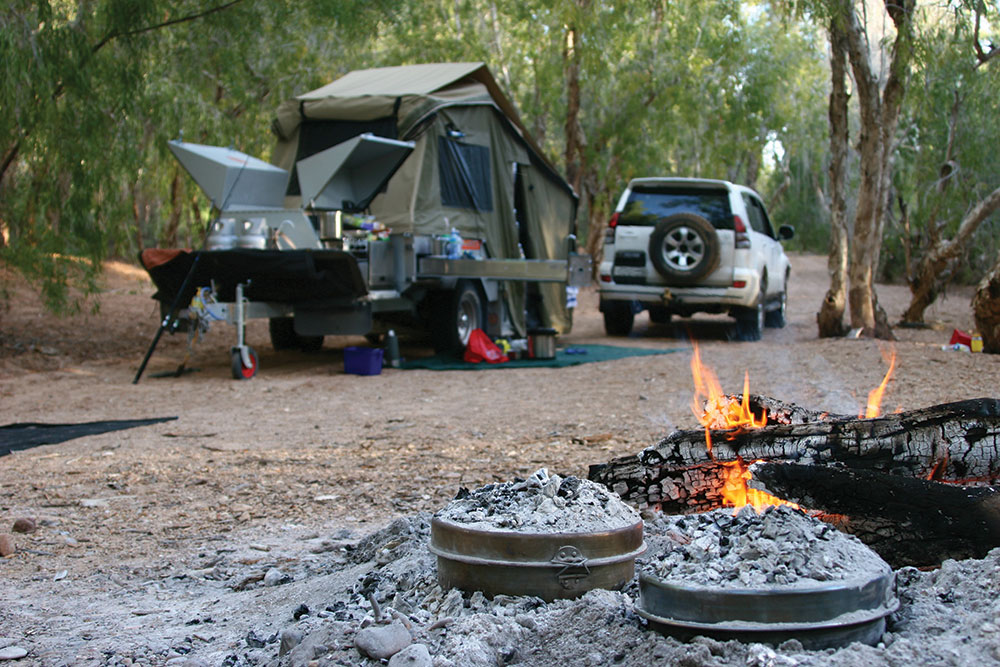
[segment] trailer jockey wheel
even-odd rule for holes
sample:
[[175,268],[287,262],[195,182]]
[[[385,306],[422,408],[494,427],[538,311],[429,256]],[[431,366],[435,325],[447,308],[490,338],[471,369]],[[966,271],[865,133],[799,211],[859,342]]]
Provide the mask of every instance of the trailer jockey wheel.
[[258,368],[258,358],[254,350],[248,346],[234,347],[231,350],[231,368],[233,378],[237,380],[247,380],[252,378],[256,375]]

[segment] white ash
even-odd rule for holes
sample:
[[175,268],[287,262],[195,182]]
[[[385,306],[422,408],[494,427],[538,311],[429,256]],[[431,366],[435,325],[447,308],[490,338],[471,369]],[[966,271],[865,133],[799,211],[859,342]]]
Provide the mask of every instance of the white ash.
[[618,495],[599,484],[572,476],[564,478],[541,469],[528,478],[484,486],[471,492],[463,488],[453,501],[434,516],[471,529],[489,531],[515,531],[529,533],[573,533],[607,531],[633,526],[640,521],[640,516],[633,508],[623,502]]
[[648,551],[638,564],[642,570],[662,580],[689,585],[729,588],[788,587],[808,587],[826,582],[877,576],[892,570],[877,554],[855,537],[841,532],[830,525],[788,506],[771,506],[759,514],[750,506],[746,506],[734,516],[731,509],[721,509],[700,514],[679,516],[659,515],[647,520],[645,526]]

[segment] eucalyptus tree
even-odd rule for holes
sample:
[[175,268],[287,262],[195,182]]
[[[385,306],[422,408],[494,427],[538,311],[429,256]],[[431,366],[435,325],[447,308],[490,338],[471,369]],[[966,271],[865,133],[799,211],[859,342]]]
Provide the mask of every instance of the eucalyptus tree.
[[[994,7],[991,15],[984,15],[988,5],[977,4],[970,6],[957,5],[951,11],[927,16],[925,36],[918,45],[919,66],[915,75],[901,149],[903,167],[899,176],[902,242],[906,264],[906,273],[912,296],[901,321],[911,324],[923,323],[925,309],[936,299],[945,279],[969,247],[981,224],[1000,208],[1000,152],[983,148],[1000,145],[1000,99],[996,96],[1000,86],[1000,49],[983,30],[989,21],[1000,20],[1000,13]],[[983,271],[1000,247],[994,238],[983,238],[972,264]]]
[[[897,130],[913,58],[915,0],[885,0],[884,14],[875,14],[874,19],[889,19],[881,24],[868,20],[868,4],[857,4],[852,0],[832,0],[818,3],[815,11],[828,22],[831,38],[831,70],[836,77],[846,77],[849,68],[858,105],[859,130],[858,135],[859,179],[850,244],[834,243],[831,249],[831,288],[824,297],[817,318],[820,336],[843,334],[842,318],[845,301],[849,310],[850,326],[872,336],[891,338],[892,334],[885,311],[878,306],[874,280],[879,261],[890,196],[893,161],[898,143]],[[846,108],[833,106],[848,103],[841,93],[845,89],[843,80],[834,80],[830,89],[839,96],[835,102],[831,97],[831,119],[846,116]],[[890,20],[893,32],[888,53],[881,52],[878,34],[870,31],[878,24],[888,36]],[[831,126],[831,144],[843,145],[846,123]],[[831,179],[833,186],[844,185],[839,179]],[[843,195],[834,191],[831,196],[839,200]],[[842,238],[835,233],[834,240]]]
[[346,62],[352,44],[367,40],[375,21],[387,11],[388,0],[319,0],[299,6],[272,1],[222,0],[149,0],[141,3],[115,0],[13,0],[0,9],[0,59],[6,68],[0,83],[0,223],[0,260],[38,282],[49,306],[66,306],[70,283],[93,288],[104,258],[136,247],[136,221],[143,222],[153,235],[175,240],[187,187],[165,155],[165,137],[186,127],[195,138],[226,139],[259,150],[268,140],[267,98],[294,93],[335,73],[320,62]]

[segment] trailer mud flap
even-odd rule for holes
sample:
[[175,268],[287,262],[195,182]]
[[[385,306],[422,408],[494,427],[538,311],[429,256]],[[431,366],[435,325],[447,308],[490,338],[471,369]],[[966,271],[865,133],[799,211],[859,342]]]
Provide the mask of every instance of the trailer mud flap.
[[370,302],[365,301],[346,306],[317,309],[296,307],[294,317],[294,328],[296,333],[305,336],[334,335],[364,335],[371,331],[373,322],[372,317],[372,310]]

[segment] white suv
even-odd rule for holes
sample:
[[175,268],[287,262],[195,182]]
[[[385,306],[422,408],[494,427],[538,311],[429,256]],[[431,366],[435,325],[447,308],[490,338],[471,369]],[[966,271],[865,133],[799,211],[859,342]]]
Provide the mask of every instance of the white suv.
[[600,307],[608,335],[629,335],[636,314],[647,309],[653,322],[667,323],[672,315],[689,316],[696,312],[727,313],[736,319],[736,339],[759,340],[764,327],[784,327],[787,284],[791,267],[779,241],[792,238],[794,229],[784,224],[776,234],[758,194],[751,189],[721,180],[682,178],[638,178],[630,182],[621,197],[609,224],[600,271]]

